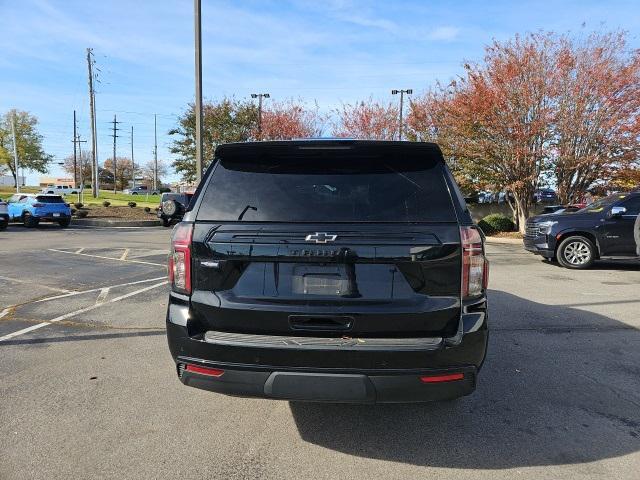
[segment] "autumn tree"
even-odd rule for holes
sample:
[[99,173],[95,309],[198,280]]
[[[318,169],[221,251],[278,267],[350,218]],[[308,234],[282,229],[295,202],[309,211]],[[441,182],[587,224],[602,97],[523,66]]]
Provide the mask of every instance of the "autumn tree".
[[[226,98],[218,102],[204,102],[203,107],[203,149],[202,156],[205,169],[212,160],[216,146],[222,143],[247,141],[251,138],[256,128],[258,116],[257,106],[253,102]],[[185,112],[179,117],[177,126],[168,132],[174,139],[170,148],[170,152],[178,157],[172,164],[177,173],[181,174],[184,180],[191,182],[196,181],[195,146],[195,112],[194,105],[190,104]]]
[[345,104],[334,112],[337,118],[337,120],[334,126],[333,134],[338,137],[346,137],[362,139],[391,140],[397,138],[398,132],[398,107],[391,103],[381,103],[369,98],[368,100],[352,104]]
[[[150,161],[144,164],[140,170],[140,173],[143,179],[143,183],[150,187],[153,185],[155,165],[155,161]],[[162,178],[166,176],[168,172],[168,168],[164,162],[159,159],[157,165],[157,170],[158,186],[162,184]]]
[[92,160],[90,151],[80,151],[76,157],[76,167],[74,170],[74,160],[73,155],[65,156],[63,169],[70,177],[74,177],[75,172],[77,168],[78,180],[78,185],[80,185],[80,179],[81,177],[85,185],[91,184],[92,174]]
[[293,100],[288,100],[283,102],[271,102],[268,107],[263,110],[262,115],[261,133],[259,134],[257,130],[253,133],[252,137],[267,140],[283,140],[295,138],[302,138],[317,137],[321,135],[324,118],[319,114],[319,110],[317,104],[314,109],[307,109],[301,102],[297,102]]
[[42,144],[43,138],[37,129],[38,121],[36,117],[24,111],[12,110],[0,117],[0,165],[9,170],[14,178],[14,181],[17,185],[17,174],[15,170],[12,127],[12,120],[15,120],[15,132],[19,167],[43,173],[47,173],[48,165],[52,160],[52,156],[44,152]]
[[[133,166],[130,158],[124,157],[116,157],[116,189],[123,190],[128,187],[133,178]],[[101,181],[113,185],[113,158],[109,158],[104,161],[103,166],[104,173],[101,174]]]
[[531,210],[533,194],[538,186],[543,172],[547,171],[552,139],[553,101],[558,82],[556,69],[557,45],[552,34],[532,34],[525,37],[518,36],[507,42],[495,42],[487,48],[483,64],[466,64],[464,75],[447,86],[438,85],[435,90],[413,103],[409,121],[413,135],[421,135],[437,139],[452,163],[459,169],[465,171],[468,178],[480,178],[484,182],[508,190],[513,196],[512,208],[516,222],[522,232]]
[[558,82],[557,96],[553,99],[556,107],[553,125],[554,132],[552,157],[553,171],[559,200],[564,203],[576,201],[597,181],[604,183],[623,178],[625,172],[636,173],[629,165],[640,155],[640,56],[640,49],[629,53],[625,33],[592,34],[583,41],[575,41],[562,36],[557,40],[561,47],[557,57]]

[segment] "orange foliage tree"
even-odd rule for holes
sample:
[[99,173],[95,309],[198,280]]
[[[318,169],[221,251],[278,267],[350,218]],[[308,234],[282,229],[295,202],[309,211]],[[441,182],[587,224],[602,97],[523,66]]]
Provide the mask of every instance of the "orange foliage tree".
[[341,108],[334,111],[337,120],[334,125],[333,134],[338,137],[346,137],[362,139],[391,140],[397,138],[398,130],[398,107],[391,103],[382,103],[376,102],[369,98],[368,100],[353,104],[345,104]]
[[638,172],[631,164],[638,159],[640,151],[640,51],[628,52],[626,38],[623,33],[591,34],[579,44],[563,37],[559,41],[561,48],[558,58],[558,91],[555,100],[556,108],[552,157],[553,173],[560,202],[567,203],[578,200],[595,182],[632,186]]
[[550,33],[536,33],[504,42],[495,42],[487,48],[483,64],[465,65],[465,74],[446,86],[440,85],[412,103],[408,118],[410,139],[436,140],[440,144],[458,179],[464,184],[509,191],[513,197],[508,196],[518,228],[523,232],[525,221],[531,211],[534,191],[544,182],[556,184],[561,202],[576,201],[592,184],[606,182],[623,172],[634,172],[629,165],[638,158],[640,126],[640,58],[637,51],[628,52],[624,33],[594,34],[581,41]]
[[433,137],[438,141],[456,169],[464,171],[469,179],[477,178],[498,188],[508,190],[513,196],[512,207],[516,223],[522,231],[531,209],[533,195],[546,168],[551,149],[553,109],[552,101],[557,83],[555,61],[557,47],[551,35],[534,34],[524,37],[516,36],[513,40],[503,43],[495,42],[486,49],[483,65],[465,65],[465,75],[447,86],[441,85],[421,99],[412,103],[408,121],[414,136]]
[[301,103],[291,99],[283,102],[271,102],[269,106],[263,110],[262,117],[262,125],[260,134],[255,130],[253,137],[267,140],[283,140],[295,138],[303,138],[316,137],[321,136],[324,119],[320,114],[317,106],[313,109],[308,109]]

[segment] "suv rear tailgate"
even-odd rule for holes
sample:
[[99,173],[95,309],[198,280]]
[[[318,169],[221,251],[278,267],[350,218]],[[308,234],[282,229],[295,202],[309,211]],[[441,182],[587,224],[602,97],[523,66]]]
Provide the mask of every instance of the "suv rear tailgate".
[[[192,314],[201,332],[214,331],[273,335],[395,337],[451,336],[457,331],[460,315],[460,274],[461,256],[459,230],[455,223],[436,223],[420,225],[395,225],[365,224],[355,228],[339,224],[323,225],[323,232],[317,232],[317,225],[292,224],[280,225],[249,224],[220,224],[200,222],[195,225],[192,248],[193,275]],[[335,240],[325,243],[311,243],[305,239],[316,234],[334,236]]]

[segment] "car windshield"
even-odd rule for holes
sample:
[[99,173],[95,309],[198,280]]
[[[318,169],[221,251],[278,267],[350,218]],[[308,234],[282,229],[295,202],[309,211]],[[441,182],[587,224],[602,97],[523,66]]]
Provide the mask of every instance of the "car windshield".
[[275,158],[266,154],[253,161],[245,156],[237,159],[221,158],[212,175],[198,213],[198,218],[202,220],[236,221],[331,222],[456,222],[456,216],[441,164],[430,158],[396,155],[392,157],[373,153],[367,155],[329,154],[322,156],[279,156]]
[[49,195],[47,196],[38,196],[36,197],[36,201],[40,203],[64,203],[64,201],[62,197],[55,195]]
[[578,210],[579,213],[597,213],[601,212],[606,208],[611,205],[627,197],[627,194],[619,194],[617,193],[601,199],[590,204],[582,209]]

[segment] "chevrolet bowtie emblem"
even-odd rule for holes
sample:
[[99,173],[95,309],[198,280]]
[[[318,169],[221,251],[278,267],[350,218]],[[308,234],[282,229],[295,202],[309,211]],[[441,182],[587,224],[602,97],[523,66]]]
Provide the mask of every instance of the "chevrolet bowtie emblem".
[[305,241],[318,243],[319,244],[323,244],[335,241],[338,235],[333,234],[329,234],[322,232],[315,232],[317,233],[307,235],[305,238]]

